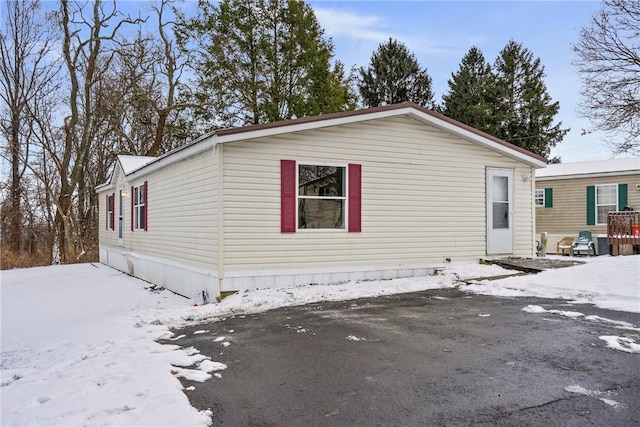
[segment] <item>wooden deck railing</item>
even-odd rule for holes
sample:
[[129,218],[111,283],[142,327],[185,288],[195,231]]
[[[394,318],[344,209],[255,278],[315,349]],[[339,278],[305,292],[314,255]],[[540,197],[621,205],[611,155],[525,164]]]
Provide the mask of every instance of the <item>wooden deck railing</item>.
[[607,222],[607,243],[612,245],[612,255],[619,255],[619,245],[640,245],[640,211],[626,211],[624,212],[612,212],[608,213]]

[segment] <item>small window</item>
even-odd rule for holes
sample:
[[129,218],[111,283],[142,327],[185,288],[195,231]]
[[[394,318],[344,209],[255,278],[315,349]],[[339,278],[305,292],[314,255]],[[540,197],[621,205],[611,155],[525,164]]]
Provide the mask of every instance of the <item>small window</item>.
[[145,186],[141,185],[134,188],[133,197],[133,220],[134,230],[145,230],[145,217],[146,219],[145,210],[146,209],[145,202],[145,198],[144,196]]
[[346,168],[341,166],[306,165],[302,164],[298,166],[298,229],[345,229],[346,183]]
[[538,207],[544,207],[545,205],[545,190],[543,189],[537,189],[536,188],[534,197],[535,201],[535,206]]
[[114,195],[108,195],[107,198],[107,228],[113,230],[114,228],[114,203],[115,199]]
[[596,211],[597,225],[607,225],[607,213],[617,211],[617,202],[618,198],[617,191],[618,187],[615,183],[608,185],[596,185]]

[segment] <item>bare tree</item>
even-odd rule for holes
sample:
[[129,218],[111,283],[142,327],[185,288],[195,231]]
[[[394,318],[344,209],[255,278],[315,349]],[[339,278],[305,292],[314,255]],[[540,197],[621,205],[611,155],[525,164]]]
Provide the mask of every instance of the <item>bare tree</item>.
[[154,103],[154,108],[158,117],[154,134],[153,143],[145,155],[155,156],[172,147],[167,145],[175,136],[175,121],[177,113],[192,105],[175,101],[178,89],[181,85],[181,77],[190,58],[190,54],[179,49],[168,31],[173,29],[175,22],[166,19],[167,6],[171,4],[172,0],[162,0],[159,6],[151,6],[157,17],[157,28],[160,39],[157,45],[157,55],[158,63],[156,75],[153,80],[160,76],[163,95]]
[[614,136],[619,136],[618,140],[612,144],[615,151],[640,155],[640,37],[640,2],[636,0],[603,0],[603,8],[593,16],[589,26],[581,29],[579,42],[572,47],[579,58],[574,61],[583,82],[582,100],[580,113],[591,121],[595,129],[607,132]]
[[94,1],[88,9],[85,4],[71,3],[67,0],[60,0],[59,23],[63,35],[62,56],[65,64],[69,85],[66,89],[68,104],[68,114],[64,119],[62,143],[59,147],[54,141],[49,141],[45,148],[56,166],[59,182],[58,194],[53,198],[56,208],[55,222],[57,234],[57,244],[61,262],[76,262],[85,252],[86,233],[84,229],[88,227],[97,228],[89,223],[97,218],[95,211],[97,207],[93,188],[87,188],[85,177],[92,172],[86,170],[91,151],[96,145],[97,138],[102,131],[102,118],[97,107],[102,103],[98,89],[101,82],[110,66],[115,54],[114,44],[118,33],[124,24],[139,22],[123,16],[117,10],[115,2]]
[[183,141],[179,126],[180,113],[193,104],[177,101],[177,90],[182,87],[181,78],[189,61],[190,53],[177,48],[172,36],[173,26],[171,5],[174,0],[162,0],[158,3],[151,5],[151,15],[147,19],[145,28],[141,24],[136,34],[129,42],[122,41],[105,85],[110,87],[106,99],[110,115],[110,126],[121,151],[125,151],[132,154],[154,156],[165,153]]
[[30,151],[34,142],[34,111],[39,110],[49,97],[57,88],[56,78],[60,69],[53,57],[53,51],[56,39],[55,33],[47,23],[39,0],[9,0],[5,3],[6,15],[0,29],[0,127],[1,137],[7,141],[7,153],[2,155],[8,158],[11,168],[10,185],[8,191],[8,201],[3,208],[3,215],[7,217],[6,231],[3,235],[3,243],[8,250],[21,252],[23,218],[22,205],[23,195],[23,178],[29,164]]
[[[0,194],[8,196],[3,208],[2,237],[10,235],[15,247],[21,242],[27,252],[43,254],[39,260],[58,260],[64,263],[96,258],[98,242],[98,200],[93,188],[105,181],[118,152],[125,151],[140,155],[158,155],[175,147],[182,140],[175,135],[180,131],[180,112],[191,105],[175,101],[182,74],[188,63],[189,53],[178,50],[174,45],[171,0],[160,0],[150,6],[152,19],[132,18],[121,13],[114,0],[98,0],[91,2],[59,1],[59,9],[46,18],[39,10],[39,0],[11,0],[6,4],[8,20],[0,24],[0,77],[1,138],[7,139],[6,153],[2,153],[11,167],[12,180],[8,183],[0,182]],[[123,32],[128,23],[138,31],[133,38]]]

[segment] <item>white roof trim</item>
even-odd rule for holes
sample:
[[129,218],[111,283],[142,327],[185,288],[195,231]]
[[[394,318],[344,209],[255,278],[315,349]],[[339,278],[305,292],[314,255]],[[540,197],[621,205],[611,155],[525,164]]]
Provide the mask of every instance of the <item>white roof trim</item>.
[[206,151],[211,148],[214,148],[217,143],[217,136],[213,133],[194,142],[181,147],[162,156],[153,158],[143,166],[134,170],[125,176],[134,178],[138,178],[154,171],[162,168],[170,164],[175,163]]
[[115,188],[115,184],[112,182],[115,175],[116,169],[119,164],[124,176],[127,176],[142,168],[157,159],[157,157],[128,155],[117,155],[117,162],[106,182],[95,187],[95,191],[98,192],[102,191],[106,189]]
[[587,174],[565,175],[552,176],[544,177],[537,177],[535,178],[537,182],[553,181],[558,180],[579,179],[590,178],[611,177],[632,176],[636,176],[640,175],[640,171],[627,171],[623,172],[608,172]]
[[361,122],[378,119],[406,115],[433,126],[476,143],[481,146],[500,153],[515,160],[520,161],[537,168],[546,168],[546,163],[472,132],[428,114],[409,106],[408,107],[347,116],[331,119],[312,121],[301,123],[247,131],[218,136],[218,143],[226,143],[303,131],[327,127]]
[[546,169],[536,171],[536,180],[565,179],[590,177],[620,175],[640,174],[640,158],[636,157],[626,158],[594,161],[555,164],[549,165]]
[[157,157],[144,156],[124,155],[118,155],[117,157],[120,164],[125,175],[128,175],[137,170],[145,166],[151,162],[157,159]]
[[114,183],[113,185],[110,181],[111,178],[108,179],[110,180],[100,185],[96,186],[94,190],[97,192],[112,188],[115,188]]

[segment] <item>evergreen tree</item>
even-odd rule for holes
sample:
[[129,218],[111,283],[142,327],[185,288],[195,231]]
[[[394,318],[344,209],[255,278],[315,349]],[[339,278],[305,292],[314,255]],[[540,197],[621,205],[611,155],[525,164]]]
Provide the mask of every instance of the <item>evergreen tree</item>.
[[561,129],[562,122],[554,124],[554,118],[559,110],[559,102],[553,102],[544,82],[545,73],[539,57],[534,59],[532,52],[512,40],[501,50],[494,64],[495,79],[495,87],[498,92],[496,118],[498,122],[498,127],[495,136],[540,155],[545,157],[549,156],[551,148],[561,141],[569,129]]
[[415,56],[403,43],[390,38],[387,42],[380,44],[378,48],[373,54],[368,67],[363,67],[359,69],[360,78],[358,82],[358,88],[365,106],[371,107],[411,101],[426,107],[433,107],[433,100],[432,81],[426,68],[421,69]]
[[495,120],[496,100],[497,94],[495,89],[491,67],[486,61],[482,52],[474,45],[463,58],[458,71],[448,80],[449,92],[443,96],[442,114],[482,131],[492,134],[497,133],[497,124]]
[[354,97],[348,89],[342,64],[331,62],[334,55],[332,42],[324,38],[324,31],[320,26],[311,7],[300,1],[272,0],[224,0],[217,5],[205,0],[200,0],[198,16],[188,21],[181,20],[177,38],[187,50],[195,45],[196,62],[195,67],[196,78],[190,92],[184,93],[183,97],[204,107],[196,112],[205,120],[208,128],[262,123],[344,110],[354,107]]

